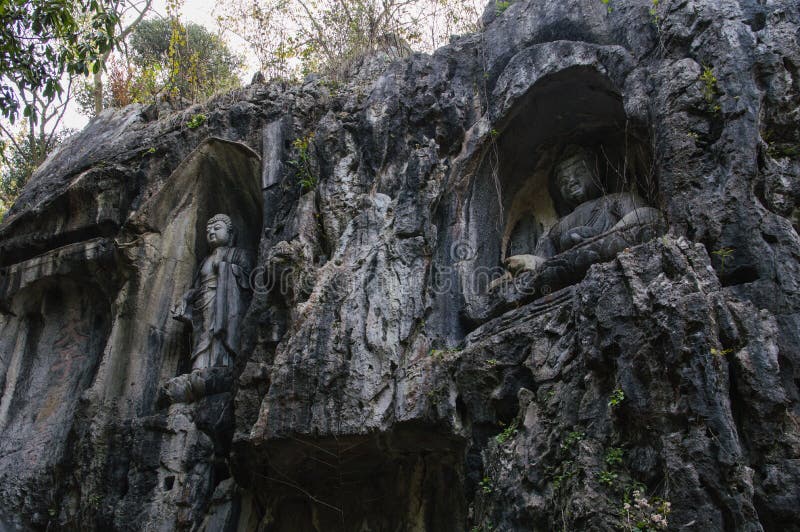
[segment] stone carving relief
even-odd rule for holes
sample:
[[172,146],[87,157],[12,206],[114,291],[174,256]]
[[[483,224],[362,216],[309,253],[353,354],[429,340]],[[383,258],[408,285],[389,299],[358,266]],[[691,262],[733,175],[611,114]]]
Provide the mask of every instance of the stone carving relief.
[[[639,225],[663,225],[663,217],[658,210],[647,205],[643,199],[633,192],[620,192],[603,194],[603,187],[596,173],[594,156],[587,149],[577,146],[570,146],[565,149],[560,161],[555,166],[553,177],[555,187],[561,199],[572,210],[562,217],[541,236],[531,254],[518,254],[507,258],[505,264],[512,273],[528,270],[535,271],[548,259],[576,247],[584,248],[573,258],[574,262],[591,263],[618,252],[633,243],[612,234],[619,230]],[[580,246],[590,242],[592,246]]]
[[579,281],[592,264],[611,259],[626,248],[648,240],[664,231],[665,221],[659,210],[651,206],[635,192],[629,191],[610,192],[596,170],[597,158],[592,151],[581,146],[573,145],[565,147],[554,167],[551,177],[551,189],[555,201],[563,205],[562,216],[546,227],[536,221],[536,212],[518,219],[509,233],[508,252],[503,264],[508,273],[490,285],[490,292],[511,279],[525,275],[525,284],[543,285],[548,293]]
[[251,261],[246,250],[235,246],[235,230],[231,218],[224,214],[218,214],[209,219],[206,229],[206,237],[211,251],[203,261],[192,285],[172,310],[173,318],[188,324],[192,332],[192,346],[191,357],[193,370],[219,366],[230,366],[239,352],[240,341],[239,324],[244,315],[250,295],[249,277],[251,268]]

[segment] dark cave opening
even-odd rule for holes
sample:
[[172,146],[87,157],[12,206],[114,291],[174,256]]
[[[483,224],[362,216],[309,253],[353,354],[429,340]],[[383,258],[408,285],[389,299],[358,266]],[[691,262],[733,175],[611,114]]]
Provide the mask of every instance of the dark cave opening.
[[[233,446],[234,478],[253,496],[253,507],[261,520],[267,514],[275,516],[267,530],[279,532],[334,531],[347,531],[366,526],[376,530],[394,530],[411,516],[418,521],[417,526],[427,530],[461,530],[466,522],[466,502],[464,498],[464,441],[441,432],[436,427],[407,423],[387,433],[322,438],[292,437],[255,448]],[[299,510],[287,512],[289,507]]]

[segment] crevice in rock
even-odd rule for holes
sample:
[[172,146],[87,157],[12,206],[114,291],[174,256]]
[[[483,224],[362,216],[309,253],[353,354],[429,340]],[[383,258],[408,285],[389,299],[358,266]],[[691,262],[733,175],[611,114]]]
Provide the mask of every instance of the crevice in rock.
[[120,227],[117,223],[110,221],[102,221],[93,225],[70,231],[60,232],[52,236],[36,236],[26,235],[24,243],[20,241],[18,248],[13,241],[7,240],[8,244],[0,247],[0,267],[4,267],[18,263],[68,245],[87,241],[101,237],[112,237],[117,235]]

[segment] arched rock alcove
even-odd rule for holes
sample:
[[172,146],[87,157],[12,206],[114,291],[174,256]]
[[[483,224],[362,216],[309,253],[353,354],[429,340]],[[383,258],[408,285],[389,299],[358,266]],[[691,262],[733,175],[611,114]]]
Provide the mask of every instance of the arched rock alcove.
[[465,299],[465,317],[472,323],[481,322],[492,314],[486,295],[488,282],[504,273],[502,262],[508,255],[532,253],[537,238],[567,212],[554,188],[551,177],[554,166],[566,146],[573,145],[585,146],[596,154],[599,185],[606,192],[630,191],[639,194],[652,204],[657,196],[657,183],[651,167],[650,143],[645,125],[633,123],[626,115],[620,90],[607,75],[594,66],[579,65],[552,72],[538,79],[494,125],[482,150],[476,150],[477,161],[469,166],[477,169],[471,179],[465,236],[475,254],[460,265],[462,289]]
[[[262,202],[260,182],[260,157],[253,150],[241,143],[210,137],[200,145],[179,165],[161,191],[142,207],[139,219],[159,233],[161,256],[169,262],[175,260],[176,267],[166,266],[164,270],[170,272],[168,276],[155,275],[158,285],[162,282],[171,286],[164,286],[163,294],[171,293],[170,301],[162,300],[164,305],[171,307],[191,285],[197,269],[209,250],[206,238],[206,225],[209,218],[219,213],[230,215],[236,229],[236,245],[254,252],[257,248],[262,226]],[[168,361],[164,370],[174,373],[186,370],[184,356],[188,351],[188,340],[180,334],[178,353],[168,350],[165,355],[178,358]],[[177,325],[168,318],[169,331]],[[177,333],[182,333],[184,328],[179,324]]]
[[100,395],[109,399],[125,396],[130,397],[137,410],[149,410],[155,401],[160,383],[186,370],[189,341],[183,325],[172,319],[170,310],[192,283],[196,270],[208,251],[205,235],[206,221],[216,213],[229,214],[237,229],[237,246],[255,251],[262,228],[262,204],[260,182],[260,156],[244,144],[211,137],[199,145],[175,170],[162,187],[145,202],[126,226],[125,238],[129,239],[119,245],[132,267],[132,276],[124,288],[126,311],[115,321],[110,341],[111,351],[101,368]]
[[262,225],[262,203],[260,181],[260,156],[244,144],[212,137],[200,144],[176,169],[163,188],[143,206],[137,218],[137,222],[162,234],[162,237],[175,238],[169,234],[179,228],[183,240],[175,245],[186,245],[188,253],[197,254],[199,260],[206,255],[205,224],[209,218],[218,213],[229,214],[237,229],[237,245],[251,250],[257,247]]

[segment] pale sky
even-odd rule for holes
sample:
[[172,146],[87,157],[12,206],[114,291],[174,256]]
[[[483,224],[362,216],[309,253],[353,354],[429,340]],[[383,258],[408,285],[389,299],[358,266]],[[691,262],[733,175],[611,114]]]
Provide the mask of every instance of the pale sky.
[[[218,32],[219,30],[213,11],[218,2],[206,0],[185,0],[181,13],[181,21],[186,22],[192,22],[203,25],[212,32]],[[226,32],[222,34],[231,49],[245,58],[245,63],[242,76],[242,83],[249,83],[258,68],[257,60],[242,39],[230,32]],[[73,101],[68,107],[63,120],[62,127],[80,130],[88,123],[89,117],[81,114]],[[166,0],[154,0],[153,9],[145,18],[152,18],[158,15],[166,16]]]

